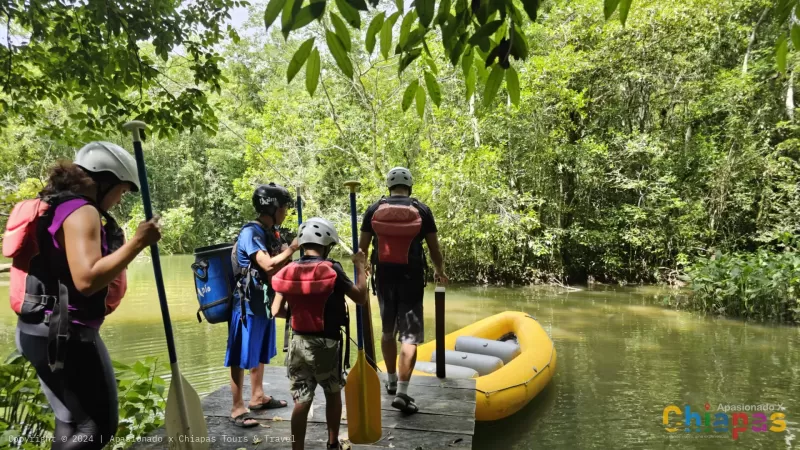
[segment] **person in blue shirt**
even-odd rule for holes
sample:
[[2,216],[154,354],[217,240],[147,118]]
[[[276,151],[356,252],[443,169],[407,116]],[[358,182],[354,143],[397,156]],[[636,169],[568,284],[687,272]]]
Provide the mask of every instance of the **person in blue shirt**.
[[[275,294],[270,285],[270,277],[291,261],[292,255],[300,248],[297,239],[288,245],[281,240],[278,229],[285,219],[289,208],[294,207],[292,197],[284,187],[272,183],[258,186],[252,198],[254,208],[259,215],[257,220],[249,222],[242,227],[236,242],[232,256],[232,264],[237,283],[231,320],[229,324],[228,344],[224,367],[230,367],[233,402],[230,421],[237,426],[245,428],[257,426],[258,422],[251,417],[248,410],[270,409],[286,407],[288,402],[266,395],[263,390],[263,365],[268,363],[277,353],[275,321],[271,314],[270,305]],[[242,395],[245,368],[250,370],[252,393],[247,409],[244,403]]]

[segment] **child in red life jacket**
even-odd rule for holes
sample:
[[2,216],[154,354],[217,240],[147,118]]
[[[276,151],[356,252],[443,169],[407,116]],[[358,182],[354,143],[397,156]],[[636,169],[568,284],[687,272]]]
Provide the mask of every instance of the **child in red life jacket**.
[[326,397],[326,411],[329,449],[341,449],[338,434],[342,411],[341,390],[345,383],[343,373],[340,349],[343,344],[340,329],[348,323],[345,295],[361,306],[369,300],[366,273],[366,255],[360,251],[351,258],[358,273],[356,285],[349,279],[338,262],[326,258],[339,239],[336,230],[329,221],[319,218],[310,218],[299,227],[298,242],[304,251],[303,257],[285,267],[273,276],[271,283],[276,295],[272,305],[272,314],[277,317],[285,317],[285,302],[291,309],[291,324],[293,331],[287,362],[287,371],[290,382],[290,388],[295,404],[291,422],[291,429],[293,437],[293,450],[303,450],[308,414],[317,384],[322,387]]

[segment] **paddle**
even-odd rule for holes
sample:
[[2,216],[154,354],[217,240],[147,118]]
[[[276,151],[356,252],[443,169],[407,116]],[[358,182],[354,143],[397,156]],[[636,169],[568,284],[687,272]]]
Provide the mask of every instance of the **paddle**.
[[[366,362],[364,347],[363,315],[366,308],[356,305],[358,344],[358,356],[355,364],[348,375],[345,390],[349,440],[355,444],[373,443],[379,440],[382,434],[380,396],[380,381],[374,367]],[[358,235],[356,209],[356,188],[361,184],[356,181],[349,181],[344,184],[350,189],[351,224],[353,245],[352,251],[358,251]],[[358,270],[354,268],[354,283],[358,277]]]
[[[172,375],[165,413],[166,430],[170,448],[205,450],[209,448],[209,441],[207,428],[200,400],[196,392],[180,373],[177,358],[160,262],[159,252],[157,244],[152,244],[150,248],[154,272],[169,353],[171,371]],[[151,220],[153,215],[146,170],[139,131],[145,129],[146,123],[139,121],[131,121],[124,124],[123,128],[132,133],[133,143],[141,188],[142,201],[144,206],[146,220]]]
[[[291,320],[290,322],[291,312],[287,306],[287,312],[285,322],[284,337],[284,341],[283,352],[287,353],[288,351],[290,336]],[[302,188],[298,186],[297,189],[296,201],[296,205],[298,216],[298,226],[302,224],[302,194],[301,192]],[[304,253],[301,247],[300,252],[301,258],[304,254]]]

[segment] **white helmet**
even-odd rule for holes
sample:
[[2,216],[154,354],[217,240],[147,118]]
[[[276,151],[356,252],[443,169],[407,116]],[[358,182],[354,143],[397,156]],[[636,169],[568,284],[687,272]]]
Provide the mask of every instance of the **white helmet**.
[[410,171],[403,167],[395,167],[388,172],[386,182],[389,189],[397,185],[404,185],[411,188],[413,184],[413,179]]
[[298,235],[298,241],[299,245],[310,244],[317,244],[326,247],[330,245],[338,244],[339,238],[335,228],[331,222],[323,218],[315,217],[307,220],[299,226]]
[[121,147],[113,143],[102,141],[95,141],[87,144],[78,151],[75,158],[74,163],[79,166],[90,172],[110,172],[123,182],[127,182],[133,184],[133,191],[136,192],[140,189],[136,160],[131,154]]

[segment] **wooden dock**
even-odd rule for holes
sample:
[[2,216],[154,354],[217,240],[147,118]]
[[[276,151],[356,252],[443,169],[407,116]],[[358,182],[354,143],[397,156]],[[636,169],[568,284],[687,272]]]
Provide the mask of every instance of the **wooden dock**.
[[[409,393],[415,400],[420,410],[414,415],[405,415],[391,406],[392,397],[382,387],[381,401],[383,436],[378,442],[368,445],[352,445],[353,450],[371,450],[391,448],[402,450],[459,449],[471,449],[475,425],[475,379],[439,379],[435,377],[420,376],[411,378]],[[235,426],[229,422],[231,403],[230,386],[225,386],[207,396],[202,402],[207,421],[211,449],[291,449],[290,420],[293,406],[285,367],[265,365],[264,392],[290,404],[285,408],[262,411],[252,411],[252,415],[260,422],[260,426],[246,429]],[[322,390],[318,386],[308,422],[305,449],[326,449],[327,433],[325,419],[325,399]],[[165,437],[165,429],[161,428],[132,447],[138,450],[168,448]],[[342,391],[343,409],[339,439],[347,439],[346,405]],[[245,403],[250,398],[249,375],[245,374]],[[384,373],[379,373],[382,386],[386,378]]]

